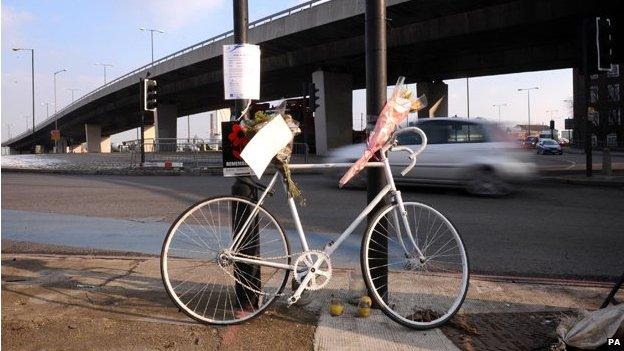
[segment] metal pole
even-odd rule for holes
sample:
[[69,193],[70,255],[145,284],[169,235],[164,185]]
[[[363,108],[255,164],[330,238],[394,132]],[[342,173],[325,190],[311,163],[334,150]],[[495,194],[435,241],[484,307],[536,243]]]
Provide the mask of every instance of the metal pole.
[[145,99],[144,94],[145,93],[144,86],[144,78],[140,78],[139,82],[140,94],[139,93],[140,101],[140,109],[139,113],[140,121],[140,164],[142,168],[145,161],[145,150],[144,146],[145,142],[145,108],[144,103]]
[[466,81],[467,97],[467,117],[469,120],[470,116],[470,109],[469,92],[469,77],[466,77]]
[[583,110],[582,112],[585,116],[585,142],[586,164],[586,177],[592,177],[593,170],[592,149],[592,124],[589,118],[589,112],[588,110],[590,98],[589,93],[590,89],[589,68],[589,43],[590,45],[589,36],[589,29],[591,24],[587,18],[583,21],[582,44],[582,52],[583,56],[582,60],[583,70],[583,78],[584,82],[583,87],[584,102],[582,105]]
[[533,90],[537,90],[540,88],[538,87],[532,87],[530,88],[519,88],[518,91],[527,91],[527,102],[528,110],[527,108],[528,114],[528,124],[527,129],[528,131],[527,136],[530,136],[531,132],[531,127],[530,116],[531,118],[530,111],[530,91]]
[[498,107],[498,122],[500,125],[501,121],[501,107],[506,106],[507,106],[506,102],[505,104],[495,104],[491,105],[494,107]]
[[[365,6],[365,56],[366,78],[366,111],[368,118],[367,131],[371,132],[386,101],[387,77],[386,14],[386,5],[385,0],[367,0]],[[371,241],[376,244],[371,246],[368,255],[378,265],[386,268],[378,269],[371,273],[379,287],[378,292],[383,298],[387,299],[387,236],[383,232],[387,225],[380,223],[380,229],[376,230]],[[367,198],[368,204],[374,199],[385,185],[384,170],[376,167],[367,169],[367,179],[368,185]],[[369,214],[367,219],[369,224],[374,220],[374,214],[389,203],[387,197]]]
[[529,136],[531,132],[531,123],[530,102],[530,90],[527,90],[527,95],[528,113],[528,126]]
[[106,65],[103,65],[104,73],[104,84],[106,84],[107,80],[107,74],[106,69],[107,71]]
[[[54,110],[56,116],[57,108],[57,102],[56,85],[56,73],[54,73],[53,81],[54,89]],[[57,122],[55,117],[55,129],[57,129]]]
[[154,59],[154,52],[153,41],[153,37],[154,31],[152,30],[150,30],[151,42],[151,61],[153,65]]
[[188,141],[187,141],[190,145],[190,115],[187,115],[187,135]]
[[[248,31],[248,0],[233,0],[234,44],[241,44],[247,43]],[[232,195],[240,196],[250,198],[252,202],[257,201],[257,189],[249,185],[254,183],[251,177],[237,177],[231,188]],[[243,274],[244,281],[248,281],[257,282],[250,286],[260,291],[260,266],[240,263],[235,263],[235,272],[239,271],[243,273],[234,273],[237,274]],[[254,234],[258,229],[246,231],[243,247],[249,247],[249,249],[241,250],[241,253],[252,256],[258,254],[259,240],[258,236]],[[259,300],[258,294],[237,283],[235,289],[237,296],[250,296],[252,300],[244,299],[253,307],[257,307]],[[231,117],[233,121],[241,115],[249,100],[240,99],[234,101],[234,112]],[[250,208],[244,208],[237,216],[248,216],[252,209]],[[235,224],[245,222],[233,217],[232,220],[233,224],[233,228],[237,228]],[[236,233],[237,229],[232,232]]]
[[34,74],[34,49],[31,49],[31,71],[32,99],[32,115],[33,137],[33,154],[36,148],[35,127],[35,88],[34,83],[35,79]]

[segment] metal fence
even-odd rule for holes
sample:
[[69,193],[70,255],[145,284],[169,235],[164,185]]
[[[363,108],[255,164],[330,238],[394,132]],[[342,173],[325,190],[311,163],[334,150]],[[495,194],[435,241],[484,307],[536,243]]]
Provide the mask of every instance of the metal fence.
[[[190,168],[207,167],[220,165],[222,161],[220,140],[200,139],[196,138],[190,139],[163,138],[155,139],[144,139],[145,162],[180,162],[186,168]],[[141,140],[131,140],[120,143],[119,152],[127,152],[131,153],[130,161],[133,166],[139,165],[141,161]]]
[[[180,162],[186,168],[219,167],[222,163],[222,157],[221,144],[220,140],[200,139],[161,138],[159,139],[144,139],[145,162]],[[138,166],[141,161],[141,140],[131,140],[122,142],[119,146],[119,152],[124,153],[130,153],[130,162],[132,166]],[[293,143],[293,163],[308,163],[309,157],[309,146],[304,143]]]
[[297,156],[301,156],[303,163],[308,163],[309,159],[309,147],[307,143],[293,143],[293,150],[292,154],[295,161],[299,161]]

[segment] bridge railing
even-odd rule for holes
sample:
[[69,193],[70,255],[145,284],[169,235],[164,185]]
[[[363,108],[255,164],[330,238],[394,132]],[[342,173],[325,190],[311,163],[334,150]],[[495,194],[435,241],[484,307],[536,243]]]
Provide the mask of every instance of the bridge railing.
[[[84,100],[102,90],[120,81],[149,68],[155,66],[179,56],[207,45],[209,45],[233,35],[233,30],[231,30],[210,38],[203,41],[180,50],[133,70],[106,83],[80,97],[70,104],[66,106],[39,124],[39,126],[51,120],[55,120],[56,116],[61,116],[79,104]],[[259,19],[248,24],[250,29],[270,22],[280,18],[288,16],[295,13],[300,12],[331,0],[311,0],[281,11]],[[30,131],[24,131],[15,137],[10,139],[4,143],[9,143],[28,135]],[[33,133],[38,129],[35,126]]]

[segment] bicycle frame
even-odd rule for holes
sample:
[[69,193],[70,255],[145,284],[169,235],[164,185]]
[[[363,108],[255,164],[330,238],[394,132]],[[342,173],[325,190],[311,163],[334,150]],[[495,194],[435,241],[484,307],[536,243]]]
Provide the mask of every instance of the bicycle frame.
[[[395,211],[393,219],[398,232],[398,239],[404,250],[407,258],[411,256],[410,250],[406,248],[400,230],[401,226],[405,229],[406,233],[417,253],[419,258],[423,257],[422,252],[413,237],[407,220],[407,216],[402,199],[401,192],[396,189],[389,162],[385,154],[389,150],[385,149],[381,152],[382,162],[368,162],[365,167],[383,167],[387,184],[339,236],[338,238],[327,243],[322,251],[330,257],[353,232],[357,227],[373,210],[387,194],[391,194],[399,207],[403,225],[399,225],[399,216]],[[242,240],[242,235],[258,212],[259,206],[263,204],[266,197],[282,174],[276,171],[251,213],[235,237],[229,249],[232,261],[292,270],[295,269],[293,265],[284,264],[246,257],[237,256],[235,253]],[[288,203],[303,250],[302,255],[310,251],[305,233],[303,229],[295,201],[292,197],[288,196]],[[305,169],[334,168],[351,167],[351,163],[330,163],[326,164],[298,164],[290,165],[290,170]],[[323,262],[319,262],[315,265],[316,269]]]

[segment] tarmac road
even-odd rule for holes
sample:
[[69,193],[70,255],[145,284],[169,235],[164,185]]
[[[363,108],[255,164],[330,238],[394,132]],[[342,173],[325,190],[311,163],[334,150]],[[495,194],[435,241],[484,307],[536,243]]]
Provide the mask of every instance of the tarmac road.
[[[469,252],[472,272],[489,274],[594,279],[610,279],[624,272],[624,189],[537,182],[521,186],[515,194],[505,198],[493,199],[468,196],[459,190],[410,188],[403,190],[404,200],[424,202],[445,213],[462,234]],[[177,176],[89,176],[6,173],[2,173],[2,238],[38,241],[47,235],[52,236],[50,243],[65,244],[63,235],[70,232],[88,234],[104,230],[110,220],[122,226],[126,223],[145,223],[137,231],[148,229],[155,233],[154,241],[159,245],[168,224],[187,206],[204,197],[228,193],[233,180],[216,176],[197,177]],[[296,177],[309,205],[300,209],[304,229],[315,233],[313,243],[327,241],[345,228],[365,204],[366,192],[356,190],[337,190],[333,181],[318,175],[302,175]],[[280,190],[267,204],[288,229],[293,227],[282,194]],[[342,261],[357,264],[357,243],[359,239],[357,233],[343,254]],[[39,212],[58,214],[50,220]],[[124,245],[124,237],[118,235],[116,245]],[[109,248],[104,238],[97,248]],[[66,222],[59,227],[53,220]],[[130,228],[126,235],[131,236],[134,229]],[[41,225],[49,222],[51,229]]]

